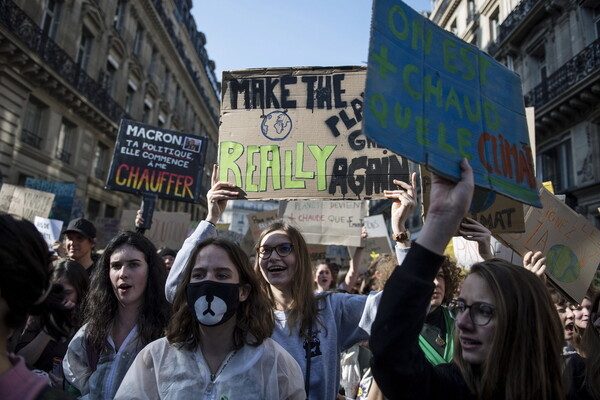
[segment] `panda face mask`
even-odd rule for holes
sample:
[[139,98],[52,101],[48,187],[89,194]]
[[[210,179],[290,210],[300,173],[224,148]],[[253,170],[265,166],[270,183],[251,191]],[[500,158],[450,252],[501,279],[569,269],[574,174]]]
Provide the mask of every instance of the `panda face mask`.
[[242,284],[223,283],[207,280],[202,282],[189,283],[187,286],[187,301],[195,316],[199,323],[204,326],[216,326],[222,324],[230,319],[236,312],[239,305],[239,288]]

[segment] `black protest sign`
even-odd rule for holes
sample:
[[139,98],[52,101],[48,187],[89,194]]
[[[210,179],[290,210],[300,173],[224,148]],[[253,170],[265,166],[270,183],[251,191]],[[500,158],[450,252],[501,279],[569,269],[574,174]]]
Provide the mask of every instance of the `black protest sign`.
[[182,201],[195,202],[200,195],[201,183],[208,138],[152,126],[129,120],[122,119],[118,135],[112,161],[106,184],[106,189],[135,193],[152,193],[161,198]]

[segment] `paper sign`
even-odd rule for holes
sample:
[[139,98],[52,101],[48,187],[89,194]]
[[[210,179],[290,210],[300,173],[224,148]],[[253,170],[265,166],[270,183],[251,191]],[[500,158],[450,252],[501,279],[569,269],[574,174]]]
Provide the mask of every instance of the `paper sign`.
[[53,205],[48,217],[52,219],[58,219],[66,223],[70,221],[76,189],[76,184],[74,183],[56,182],[30,178],[27,178],[25,182],[25,187],[55,194]]
[[[524,211],[523,204],[517,201],[492,191],[481,189],[476,187],[469,210],[467,215],[480,223],[488,229],[494,234],[501,233],[525,232]],[[428,171],[421,169],[422,200],[423,209],[425,216],[429,206],[429,201],[431,186],[431,178]]]
[[389,235],[388,231],[383,215],[380,214],[372,216],[368,216],[364,218],[364,224],[366,228],[367,232],[369,238],[374,237],[388,237]]
[[525,220],[526,228],[525,233],[515,234],[503,234],[498,237],[522,256],[528,251],[541,251],[546,257],[547,270],[546,274],[565,294],[579,303],[583,299],[600,263],[600,232],[583,216],[575,212],[559,200],[544,188],[540,186],[540,196],[543,205],[542,209],[527,207]]
[[365,138],[362,133],[363,103],[366,69],[362,67],[316,68],[281,68],[232,71],[223,73],[223,95],[219,133],[219,180],[235,183],[240,189],[244,198],[253,199],[358,199],[383,198],[383,190],[394,188],[393,179],[408,180],[408,165],[405,159]]
[[47,218],[51,210],[55,194],[8,184],[3,184],[0,189],[0,210],[9,214],[15,215],[27,220],[33,222],[36,216]]
[[369,236],[366,240],[364,254],[359,267],[360,270],[366,270],[370,262],[374,259],[381,255],[385,254],[394,253],[388,236],[382,237],[373,237]]
[[63,224],[63,220],[58,220],[40,217],[36,216],[34,219],[34,224],[38,230],[42,235],[44,239],[48,245],[49,250],[53,250],[53,243],[59,240]]
[[[145,236],[153,242],[157,247],[167,247],[173,249],[179,249],[182,245],[188,234],[190,219],[190,214],[183,212],[154,212],[153,216],[151,229],[145,231]],[[135,217],[137,210],[124,210],[122,216],[120,230],[135,230]]]
[[283,217],[300,229],[307,243],[318,244],[344,245],[357,247],[361,246],[361,231],[363,224],[363,220],[366,215],[366,203],[362,201],[330,201],[307,200],[303,201],[288,201]]
[[460,178],[460,159],[467,157],[474,170],[475,184],[480,187],[493,190],[521,202],[541,206],[537,192],[520,79],[517,75],[485,53],[432,23],[399,0],[375,0],[374,4],[366,89],[364,130],[366,136],[381,145],[416,162],[441,175],[456,180]]
[[278,210],[270,210],[256,213],[248,214],[247,217],[249,224],[249,230],[251,234],[255,243],[257,241],[262,231],[271,224],[275,220],[279,219],[279,214]]
[[123,119],[120,125],[112,161],[107,180],[106,189],[135,193],[153,193],[161,198],[190,202],[194,202],[200,197],[202,176],[204,169],[204,161],[207,144],[206,138],[143,124],[134,121]]

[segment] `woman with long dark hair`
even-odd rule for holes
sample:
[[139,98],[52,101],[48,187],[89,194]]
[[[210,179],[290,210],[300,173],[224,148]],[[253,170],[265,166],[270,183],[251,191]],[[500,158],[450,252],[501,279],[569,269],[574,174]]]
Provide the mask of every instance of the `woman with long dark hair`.
[[115,237],[107,246],[92,276],[91,286],[84,312],[85,323],[71,341],[63,363],[65,379],[83,395],[92,398],[112,399],[129,367],[141,349],[150,342],[163,336],[168,317],[168,304],[163,295],[166,273],[164,265],[151,241],[140,234],[132,232],[124,232]]
[[243,398],[260,399],[305,399],[301,370],[291,356],[270,338],[274,322],[267,297],[245,254],[236,244],[222,238],[211,238],[197,244],[185,268],[183,279],[177,288],[173,305],[174,313],[169,324],[167,336],[151,343],[140,352],[123,381],[115,399],[150,398],[154,399],[207,398],[237,398],[243,393]]

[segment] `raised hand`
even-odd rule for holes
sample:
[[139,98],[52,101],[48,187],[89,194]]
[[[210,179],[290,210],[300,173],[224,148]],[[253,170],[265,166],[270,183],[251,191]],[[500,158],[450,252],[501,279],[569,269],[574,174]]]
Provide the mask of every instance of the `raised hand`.
[[393,183],[399,187],[397,190],[385,190],[384,193],[385,197],[393,201],[391,209],[391,223],[394,233],[400,233],[406,231],[405,224],[408,218],[417,206],[416,193],[416,173],[413,172],[410,177],[411,182],[409,183],[394,179]]
[[541,251],[528,251],[523,258],[523,264],[525,268],[533,273],[541,279],[545,279],[545,274],[546,266],[545,264],[546,258]]
[[228,200],[234,200],[238,198],[239,191],[234,190],[238,187],[230,182],[218,181],[218,165],[214,163],[211,179],[212,188],[207,193],[208,213],[206,220],[215,224],[216,224],[224,211]]
[[491,232],[487,228],[477,221],[469,217],[465,217],[461,224],[458,232],[464,239],[477,242],[479,253],[484,260],[488,260],[494,257],[494,256],[491,250]]

